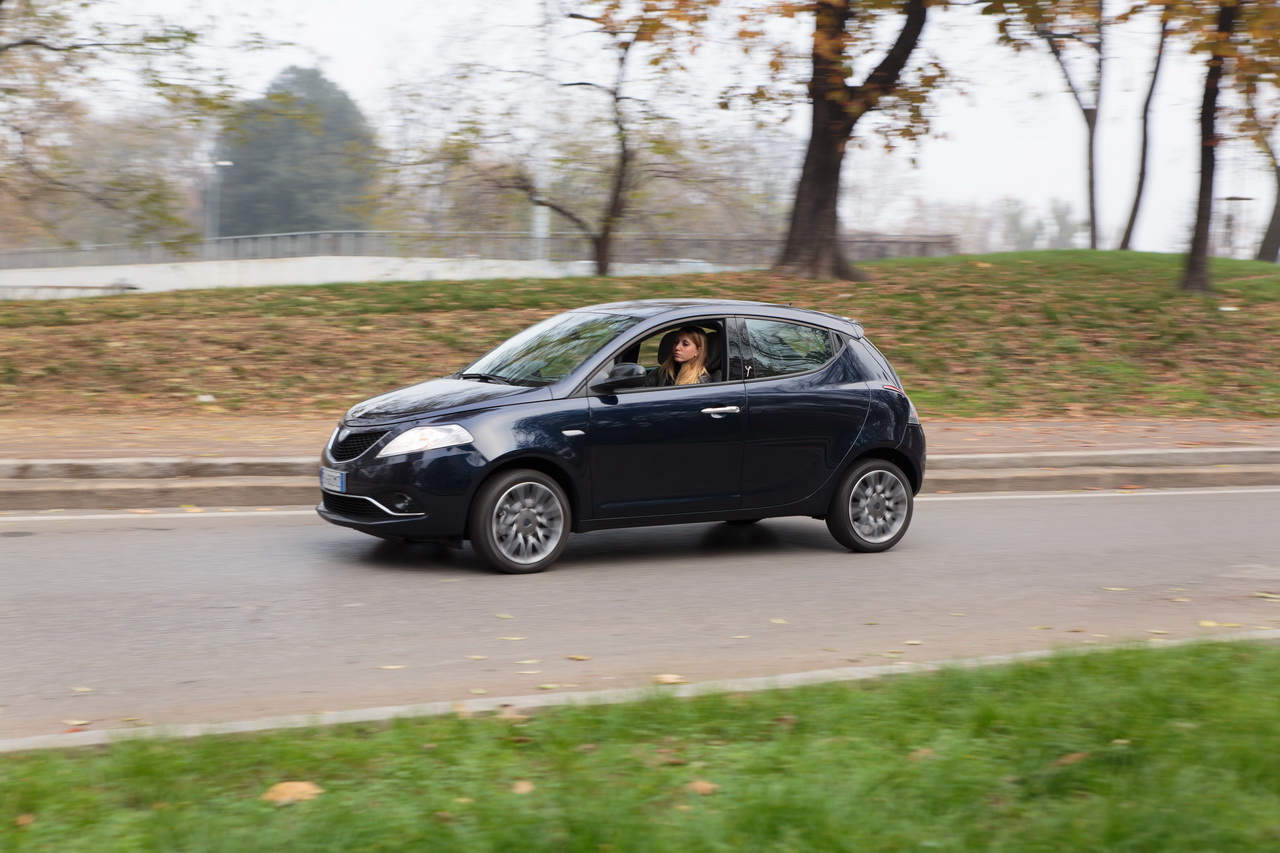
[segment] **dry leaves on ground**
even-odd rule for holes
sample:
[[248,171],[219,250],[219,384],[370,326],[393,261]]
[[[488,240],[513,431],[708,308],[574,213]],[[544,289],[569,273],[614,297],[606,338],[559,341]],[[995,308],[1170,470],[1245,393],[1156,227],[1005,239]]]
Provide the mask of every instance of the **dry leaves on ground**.
[[272,785],[260,798],[282,806],[313,799],[319,796],[325,790],[309,781],[287,781]]

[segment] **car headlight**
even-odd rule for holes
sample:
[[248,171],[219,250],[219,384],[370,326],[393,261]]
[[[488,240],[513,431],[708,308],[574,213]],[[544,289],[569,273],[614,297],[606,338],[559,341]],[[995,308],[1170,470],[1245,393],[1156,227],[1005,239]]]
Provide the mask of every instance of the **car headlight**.
[[394,438],[376,456],[381,457],[424,451],[471,443],[474,441],[472,435],[460,425],[452,424],[447,425],[419,427],[407,430]]

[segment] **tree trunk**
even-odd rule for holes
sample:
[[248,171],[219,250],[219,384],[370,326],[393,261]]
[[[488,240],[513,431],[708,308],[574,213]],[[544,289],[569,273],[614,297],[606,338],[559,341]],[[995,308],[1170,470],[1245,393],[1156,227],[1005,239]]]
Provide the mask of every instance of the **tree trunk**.
[[810,279],[866,280],[866,275],[845,261],[839,241],[839,223],[838,208],[843,158],[852,127],[844,113],[844,109],[829,96],[829,87],[823,85],[828,75],[819,72],[819,58],[815,50],[814,63],[814,79],[811,85],[812,116],[810,138],[794,201],[786,243],[774,269],[776,273]]
[[[1201,140],[1200,163],[1200,177],[1194,229],[1183,278],[1179,287],[1185,292],[1207,294],[1212,290],[1208,272],[1208,253],[1216,160],[1216,111],[1221,79],[1224,72],[1225,58],[1221,49],[1215,47],[1208,63],[1203,92],[1199,124]],[[1225,45],[1233,31],[1240,7],[1247,0],[1224,0],[1219,6],[1216,30]]]
[[610,272],[612,245],[612,236],[611,229],[606,229],[592,237],[593,251],[593,257],[597,276],[608,276]]
[[1276,196],[1270,221],[1265,232],[1256,256],[1256,260],[1277,263],[1280,259],[1280,163],[1273,157],[1272,163],[1275,176]]
[[811,279],[867,280],[865,275],[845,261],[839,243],[839,203],[841,167],[850,137],[859,118],[877,107],[881,99],[892,93],[905,66],[924,29],[927,13],[927,0],[905,0],[903,28],[882,61],[858,87],[846,84],[845,28],[853,13],[850,0],[817,0],[815,14],[815,26],[809,94],[812,107],[811,135],[796,193],[786,244],[772,270],[780,274]]
[[1119,249],[1130,250],[1143,196],[1146,178],[1150,136],[1150,115],[1168,34],[1168,23],[1162,16],[1158,44],[1149,87],[1142,110],[1141,119],[1141,135],[1139,165],[1134,199],[1129,219]]
[[1087,177],[1088,185],[1087,190],[1089,213],[1089,233],[1090,249],[1098,250],[1097,195],[1096,144],[1098,107],[1083,110],[1087,136]]

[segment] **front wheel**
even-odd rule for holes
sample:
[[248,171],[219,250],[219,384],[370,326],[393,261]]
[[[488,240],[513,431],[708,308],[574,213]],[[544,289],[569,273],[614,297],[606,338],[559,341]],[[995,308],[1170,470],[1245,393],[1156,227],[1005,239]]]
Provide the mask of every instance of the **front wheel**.
[[855,465],[845,475],[837,488],[826,516],[826,523],[831,534],[842,545],[856,552],[881,552],[893,547],[904,535],[909,525],[913,510],[913,495],[907,479],[899,467],[885,460],[871,459]]
[[469,536],[476,551],[490,566],[506,573],[519,574],[540,572],[550,566],[564,549],[570,527],[569,503],[558,483],[550,477],[534,470],[512,470],[498,475],[483,485],[474,502],[468,525]]

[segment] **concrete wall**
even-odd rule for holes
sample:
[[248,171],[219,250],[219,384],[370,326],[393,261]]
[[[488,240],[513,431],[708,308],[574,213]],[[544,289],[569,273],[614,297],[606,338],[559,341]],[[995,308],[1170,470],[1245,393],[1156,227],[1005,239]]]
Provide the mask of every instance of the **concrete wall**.
[[[344,282],[374,282],[503,278],[552,278],[595,274],[591,262],[510,261],[502,260],[327,256],[315,257],[114,266],[0,270],[0,299],[42,299],[103,294],[127,290],[158,291],[231,287],[322,284]],[[616,265],[614,275],[658,275],[729,270],[702,262]]]

